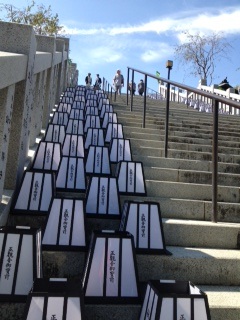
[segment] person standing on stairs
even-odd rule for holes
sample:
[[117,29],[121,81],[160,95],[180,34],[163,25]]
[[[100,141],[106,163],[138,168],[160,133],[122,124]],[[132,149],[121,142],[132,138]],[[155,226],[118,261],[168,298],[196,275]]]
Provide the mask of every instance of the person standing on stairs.
[[91,73],[87,73],[89,74],[85,77],[85,80],[86,86],[91,86],[92,82],[92,80]]
[[115,87],[115,91],[116,89],[117,94],[121,95],[121,90],[123,86],[124,88],[124,79],[123,75],[122,75],[120,70],[118,69],[113,79],[113,84]]

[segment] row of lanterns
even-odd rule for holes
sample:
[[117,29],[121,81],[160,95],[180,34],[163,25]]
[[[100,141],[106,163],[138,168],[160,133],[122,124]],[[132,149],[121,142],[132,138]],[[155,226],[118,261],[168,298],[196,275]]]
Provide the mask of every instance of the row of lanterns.
[[[44,137],[39,144],[31,168],[25,171],[20,188],[16,192],[11,211],[11,215],[42,215],[47,218],[44,230],[28,227],[1,227],[0,232],[0,301],[27,301],[24,318],[28,320],[49,319],[84,319],[84,303],[141,303],[136,258],[136,253],[145,254],[171,254],[165,246],[160,208],[158,202],[142,201],[125,201],[121,211],[120,195],[139,196],[147,196],[142,162],[132,161],[130,140],[124,138],[123,129],[106,94],[102,90],[96,91],[84,85],[74,88],[67,88],[53,114]],[[155,280],[148,283],[139,319],[184,320],[210,320],[210,315],[206,295],[189,282]],[[62,251],[79,251],[89,249],[82,280],[60,279],[44,279],[42,273],[42,261],[41,250]],[[119,219],[119,230],[93,230],[90,245],[86,242],[85,218]],[[73,198],[61,196],[61,192],[78,194]]]

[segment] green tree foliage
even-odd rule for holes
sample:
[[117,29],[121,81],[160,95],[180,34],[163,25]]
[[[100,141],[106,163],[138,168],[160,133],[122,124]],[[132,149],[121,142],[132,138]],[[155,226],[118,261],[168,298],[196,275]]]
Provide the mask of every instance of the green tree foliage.
[[34,29],[36,34],[43,35],[53,36],[60,35],[63,31],[63,27],[59,23],[59,19],[58,14],[53,15],[52,11],[51,6],[46,7],[43,5],[36,5],[35,1],[32,1],[32,3],[26,7],[22,9],[17,8],[11,4],[0,4],[0,11],[3,11],[5,14],[4,21],[27,24],[32,25]]
[[218,63],[222,59],[229,57],[229,50],[231,46],[225,39],[221,33],[213,33],[209,35],[191,34],[188,31],[184,33],[186,37],[186,41],[179,45],[175,46],[175,56],[178,61],[185,66],[188,65],[190,68],[190,74],[199,77],[207,81],[207,79],[210,85],[212,82],[217,62]]

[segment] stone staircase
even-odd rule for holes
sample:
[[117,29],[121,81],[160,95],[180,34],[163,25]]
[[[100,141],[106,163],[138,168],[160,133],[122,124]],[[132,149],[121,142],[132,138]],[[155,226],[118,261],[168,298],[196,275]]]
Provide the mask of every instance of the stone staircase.
[[[212,115],[198,112],[183,105],[170,102],[169,144],[168,159],[164,159],[164,136],[165,102],[157,100],[147,99],[146,128],[142,128],[143,97],[134,96],[133,112],[129,112],[130,106],[126,106],[126,96],[121,94],[113,104],[118,116],[118,121],[123,124],[124,138],[130,138],[133,160],[143,162],[147,191],[147,197],[137,197],[137,200],[148,200],[159,202],[163,220],[164,234],[167,248],[173,255],[137,255],[137,262],[139,277],[141,284],[154,279],[170,279],[191,281],[207,294],[209,303],[212,320],[240,320],[240,203],[240,191],[239,187],[240,165],[239,130],[240,118],[229,116],[219,116],[219,154],[218,223],[211,223],[211,212],[212,208],[211,199],[212,194],[211,181],[211,143]],[[43,277],[66,277],[77,278],[81,277],[85,263],[86,253],[82,252],[59,252],[43,251]],[[91,305],[86,304],[86,315],[89,320],[106,320],[110,319],[133,320],[138,319],[142,305]],[[20,319],[24,308],[24,304],[16,303],[0,303],[0,320]],[[119,220],[90,219],[86,218],[86,229],[89,241],[89,235],[92,229],[119,229]],[[44,217],[35,218],[14,216],[9,219],[9,224],[16,225],[22,224],[40,227],[44,225]],[[121,205],[126,200],[135,200],[136,197],[126,196],[121,196]],[[71,197],[77,197],[74,193]],[[143,284],[143,296],[145,287]]]

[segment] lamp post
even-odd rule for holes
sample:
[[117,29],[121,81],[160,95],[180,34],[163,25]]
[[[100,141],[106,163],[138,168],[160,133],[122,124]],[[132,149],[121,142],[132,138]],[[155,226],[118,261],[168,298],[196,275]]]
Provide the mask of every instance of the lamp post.
[[[166,108],[165,125],[165,158],[167,158],[168,154],[168,133],[169,115],[169,108],[170,90],[170,84],[168,81],[167,85],[167,91],[166,104]],[[173,61],[171,60],[167,60],[166,65],[167,70],[168,68],[168,80],[170,79],[170,72],[173,66]]]

